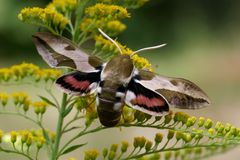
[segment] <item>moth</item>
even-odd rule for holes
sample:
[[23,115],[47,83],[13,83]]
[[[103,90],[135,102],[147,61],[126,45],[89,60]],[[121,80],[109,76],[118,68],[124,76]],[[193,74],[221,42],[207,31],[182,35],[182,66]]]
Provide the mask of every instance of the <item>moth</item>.
[[33,40],[36,46],[38,52],[47,63],[52,67],[69,67],[74,69],[75,71],[62,76],[56,80],[56,84],[67,93],[77,96],[87,96],[92,94],[96,94],[96,105],[99,118],[102,125],[109,127],[117,125],[120,120],[124,104],[125,104],[137,110],[156,116],[161,116],[167,114],[169,111],[169,107],[171,106],[183,109],[197,109],[209,105],[210,101],[208,97],[203,90],[193,83],[187,80],[180,78],[173,78],[160,75],[156,73],[141,69],[137,69],[134,65],[131,56],[123,54],[116,56],[109,61],[105,62],[97,57],[86,53],[75,44],[66,38],[46,32],[40,32],[33,35]]

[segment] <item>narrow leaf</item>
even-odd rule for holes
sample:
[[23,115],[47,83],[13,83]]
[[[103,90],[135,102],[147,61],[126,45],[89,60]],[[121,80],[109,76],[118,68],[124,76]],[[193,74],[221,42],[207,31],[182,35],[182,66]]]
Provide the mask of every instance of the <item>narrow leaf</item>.
[[56,104],[55,104],[47,98],[39,95],[40,98],[44,101],[50,105],[55,106],[56,108]]
[[71,146],[65,150],[63,152],[61,155],[66,154],[75,150],[87,144],[88,143],[84,143],[84,144],[75,145]]
[[71,111],[73,108],[74,104],[71,104],[63,113],[63,117],[67,116]]

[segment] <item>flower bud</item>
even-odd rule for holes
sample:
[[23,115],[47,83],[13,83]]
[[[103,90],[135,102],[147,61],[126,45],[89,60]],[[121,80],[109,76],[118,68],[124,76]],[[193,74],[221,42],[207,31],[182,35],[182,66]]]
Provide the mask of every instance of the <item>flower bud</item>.
[[142,136],[143,137],[139,137],[139,147],[142,148],[144,147],[146,142],[146,138]]
[[112,151],[111,150],[108,156],[108,160],[113,160],[116,156],[116,152]]
[[165,158],[165,160],[170,160],[172,155],[172,152],[170,151],[166,151],[164,156]]
[[127,141],[122,141],[121,152],[123,153],[127,151],[129,144]]
[[209,133],[212,137],[214,134],[215,130],[213,128],[209,128],[211,129],[208,129],[208,135]]
[[108,154],[108,149],[106,148],[104,148],[102,152],[104,159]]
[[187,143],[191,141],[192,139],[191,135],[187,133],[184,133],[183,135],[183,139],[185,143]]
[[31,146],[33,137],[32,134],[29,134],[28,138],[27,139],[26,144],[29,148]]
[[147,141],[145,147],[146,152],[148,152],[152,147],[152,142],[148,140]]
[[227,123],[224,128],[225,131],[228,132],[229,132],[232,126],[231,124]]
[[197,132],[194,138],[198,140],[199,140],[203,138],[203,130],[196,130]]
[[176,134],[176,140],[178,141],[183,138],[183,133],[181,131],[177,131]]
[[17,132],[15,131],[11,131],[10,134],[11,138],[11,142],[14,144],[17,140]]
[[140,137],[134,137],[134,141],[133,144],[134,148],[140,147],[139,146]]
[[6,105],[8,102],[9,97],[8,94],[4,93],[0,93],[0,100],[3,106],[7,106]]
[[162,117],[163,116],[155,116],[155,121],[160,121]]
[[187,127],[190,127],[194,125],[196,121],[196,117],[192,116],[193,117],[188,118],[186,124]]
[[96,160],[99,154],[100,153],[96,150],[87,150],[89,151],[85,151],[85,153],[84,160]]
[[205,118],[204,117],[200,117],[198,122],[198,126],[201,127],[203,126],[205,122]]
[[155,138],[155,142],[158,144],[162,142],[163,136],[161,133],[156,133]]
[[37,137],[37,143],[36,144],[38,149],[42,148],[45,142],[45,141],[44,137],[40,136],[41,137]]
[[175,133],[175,131],[170,129],[169,131],[168,129],[168,133],[167,138],[168,140],[172,139]]
[[164,118],[164,124],[166,124],[170,123],[170,122],[172,119],[172,113],[171,111],[168,115],[164,116],[165,120]]
[[143,122],[145,119],[145,113],[138,111],[136,111],[134,115],[134,116],[137,120],[139,122]]
[[118,148],[118,144],[112,144],[110,150],[111,151],[116,152]]
[[29,132],[25,130],[26,131],[22,131],[21,134],[21,142],[24,143],[26,142],[29,136]]
[[205,128],[208,129],[212,127],[213,123],[214,122],[210,119],[207,119],[204,125]]
[[31,104],[30,100],[26,99],[23,104],[23,108],[24,112],[27,112],[29,110],[30,102]]

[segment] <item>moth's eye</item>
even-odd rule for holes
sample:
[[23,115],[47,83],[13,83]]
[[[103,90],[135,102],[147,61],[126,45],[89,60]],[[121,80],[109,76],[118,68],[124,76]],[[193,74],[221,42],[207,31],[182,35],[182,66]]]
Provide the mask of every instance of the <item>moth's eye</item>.
[[104,81],[100,81],[99,86],[99,87],[103,87],[104,83]]
[[116,90],[123,93],[126,91],[126,87],[125,87],[122,85]]

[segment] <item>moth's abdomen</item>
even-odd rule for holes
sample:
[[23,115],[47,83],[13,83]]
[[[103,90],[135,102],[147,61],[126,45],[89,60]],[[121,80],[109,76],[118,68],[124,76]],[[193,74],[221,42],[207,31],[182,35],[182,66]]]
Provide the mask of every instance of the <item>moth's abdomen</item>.
[[111,127],[117,125],[120,120],[122,112],[123,107],[124,105],[125,91],[119,90],[119,88],[114,89],[113,87],[111,88],[102,86],[102,83],[104,82],[100,82],[100,85],[97,92],[98,92],[97,99],[97,108],[99,119],[102,125],[109,127]]
[[[102,125],[109,127],[113,127],[113,126],[117,125],[120,120],[122,112],[122,110],[124,103],[117,103],[114,101],[112,101],[105,99],[98,98],[98,102],[99,104],[97,106],[97,110],[99,118],[100,121]],[[116,109],[116,105],[118,105],[117,107]]]

